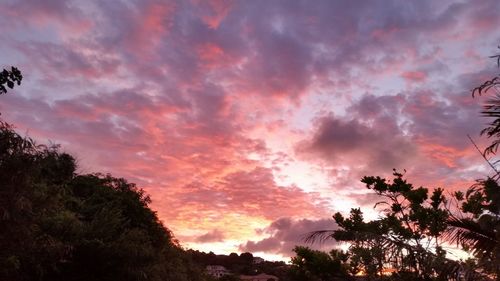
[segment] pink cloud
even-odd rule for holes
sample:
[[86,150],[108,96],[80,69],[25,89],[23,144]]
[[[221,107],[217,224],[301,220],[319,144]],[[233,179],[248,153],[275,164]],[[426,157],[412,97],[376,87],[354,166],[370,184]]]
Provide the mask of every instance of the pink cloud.
[[217,29],[222,21],[227,15],[230,11],[233,4],[233,0],[219,0],[201,1],[192,1],[193,3],[204,11],[202,18],[205,23],[212,29]]
[[322,230],[334,230],[338,227],[332,219],[326,219],[312,220],[306,219],[296,220],[286,217],[275,220],[263,229],[258,230],[268,235],[267,237],[257,241],[251,240],[238,246],[240,251],[259,252],[271,252],[278,253],[286,257],[291,257],[294,255],[292,251],[294,247],[298,245],[305,246],[315,249],[329,251],[337,243],[332,239],[315,243],[309,243],[305,242],[305,239],[310,232]]
[[138,11],[131,12],[134,23],[130,34],[126,38],[127,44],[135,54],[137,57],[144,59],[151,59],[152,52],[157,48],[166,35],[167,36],[173,24],[173,17],[175,9],[174,5],[169,3],[153,2],[137,5]]
[[410,82],[423,82],[426,80],[427,76],[428,75],[424,72],[418,71],[408,71],[401,74],[401,76],[406,80]]
[[89,19],[85,18],[84,14],[79,7],[72,5],[67,1],[62,0],[44,1],[44,2],[28,0],[29,1],[11,1],[0,5],[0,14],[10,17],[19,19],[11,26],[15,26],[21,28],[22,23],[28,23],[37,27],[49,27],[53,24],[57,26],[63,36],[64,33],[82,34],[94,27],[93,22]]

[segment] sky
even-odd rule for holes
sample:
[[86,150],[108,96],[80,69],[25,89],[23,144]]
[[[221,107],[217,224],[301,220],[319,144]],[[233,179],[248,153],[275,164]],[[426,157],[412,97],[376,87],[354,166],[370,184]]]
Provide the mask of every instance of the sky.
[[472,99],[470,90],[499,71],[490,56],[499,53],[500,0],[467,1],[377,1],[329,0],[323,1],[135,0],[124,1],[0,0],[0,67],[18,66],[24,77],[22,85],[0,97],[0,111],[4,120],[15,125],[18,131],[45,143],[56,143],[76,157],[81,173],[110,173],[135,183],[151,196],[153,209],[184,247],[224,254],[249,251],[269,259],[281,259],[291,256],[294,245],[303,244],[301,237],[309,231],[336,228],[331,217],[336,212],[347,213],[350,208],[361,206],[368,218],[377,218],[377,211],[372,208],[377,199],[358,181],[365,175],[391,176],[393,167],[403,172],[411,182],[431,188],[443,187],[448,191],[467,187],[477,179],[492,173],[466,136],[470,134],[482,148],[489,142],[478,136],[487,121],[479,115],[481,98]]

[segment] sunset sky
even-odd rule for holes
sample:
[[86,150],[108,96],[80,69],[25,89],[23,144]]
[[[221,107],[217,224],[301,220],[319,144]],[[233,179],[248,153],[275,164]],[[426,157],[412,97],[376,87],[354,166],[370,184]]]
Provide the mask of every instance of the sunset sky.
[[273,259],[289,258],[293,246],[301,242],[301,236],[309,231],[334,227],[331,215],[335,212],[348,212],[351,207],[362,206],[370,219],[377,216],[372,207],[377,198],[369,193],[358,180],[365,175],[389,176],[394,168],[407,171],[406,177],[418,185],[451,189],[467,187],[476,179],[492,173],[466,136],[470,134],[482,148],[487,142],[479,138],[479,132],[487,121],[479,115],[481,99],[471,97],[470,90],[499,71],[490,56],[500,52],[500,1],[352,1],[258,1],[195,0],[173,1],[124,1],[0,0],[0,67],[18,66],[24,76],[23,85],[0,97],[0,111],[4,120],[14,124],[20,133],[29,135],[42,143],[57,143],[77,158],[80,173],[101,172],[128,179],[147,191],[153,201],[151,206],[184,247],[223,253],[251,251],[255,255]]

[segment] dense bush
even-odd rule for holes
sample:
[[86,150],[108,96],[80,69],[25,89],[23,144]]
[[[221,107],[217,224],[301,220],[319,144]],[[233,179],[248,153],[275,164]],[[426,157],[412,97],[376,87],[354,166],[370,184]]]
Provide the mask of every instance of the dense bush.
[[171,232],[162,225],[155,213],[148,206],[150,200],[141,189],[123,179],[115,178],[109,175],[92,174],[82,175],[77,174],[75,160],[71,155],[61,152],[57,146],[37,145],[33,140],[21,136],[14,131],[10,125],[0,121],[0,250],[0,280],[202,280],[201,270],[196,267],[176,242]]

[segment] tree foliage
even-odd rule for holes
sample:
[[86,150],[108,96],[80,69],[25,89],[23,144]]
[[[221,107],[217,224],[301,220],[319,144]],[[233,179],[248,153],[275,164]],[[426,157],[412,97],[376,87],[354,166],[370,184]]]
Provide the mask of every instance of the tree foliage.
[[[441,188],[434,189],[429,197],[430,190],[424,187],[416,187],[405,180],[403,174],[394,171],[394,179],[390,180],[378,177],[364,177],[362,181],[368,189],[372,190],[383,199],[374,206],[383,207],[380,218],[366,222],[363,216],[363,212],[358,208],[353,208],[347,217],[337,212],[333,217],[339,229],[318,231],[313,232],[308,235],[307,240],[312,241],[332,238],[340,242],[348,243],[349,249],[342,260],[343,266],[351,275],[362,274],[373,280],[391,279],[416,280],[478,280],[489,279],[485,273],[496,273],[484,267],[477,271],[478,266],[489,262],[491,267],[497,260],[490,258],[492,252],[488,253],[485,262],[472,264],[460,261],[449,260],[443,247],[444,243],[460,241],[461,245],[478,246],[462,239],[464,233],[453,229],[451,223],[457,219],[449,210],[449,206]],[[464,199],[462,207],[476,210],[478,204],[495,209],[489,204],[485,205],[485,199],[480,203]],[[477,254],[486,255],[485,249],[492,250],[491,241],[487,241],[484,250],[472,251]],[[467,195],[472,198],[480,198],[470,190]]]
[[465,195],[461,192],[457,192],[453,195],[460,205],[460,213],[456,214],[452,214],[447,222],[449,226],[446,237],[449,241],[454,242],[461,247],[470,251],[476,258],[476,266],[481,268],[486,272],[491,274],[500,280],[500,187],[497,180],[489,178],[482,180],[468,189]]
[[143,191],[125,180],[107,175],[96,174],[80,175],[76,173],[76,163],[71,155],[60,152],[57,146],[37,145],[33,140],[20,136],[8,124],[0,122],[0,230],[0,280],[180,280],[202,280],[201,269],[194,265],[173,237],[172,233],[162,225],[155,213],[148,206],[150,199]]
[[308,247],[296,246],[293,251],[297,254],[291,261],[292,265],[289,276],[290,280],[295,281],[306,281],[341,280],[349,279],[348,268],[344,265],[348,258],[348,253],[336,250],[332,250],[330,253],[309,249]]
[[351,274],[361,273],[373,279],[386,275],[393,271],[412,280],[429,280],[432,276],[441,279],[447,279],[454,278],[460,269],[460,265],[445,258],[446,254],[442,247],[442,234],[447,228],[448,211],[444,207],[446,200],[443,194],[443,189],[438,188],[433,190],[430,197],[428,188],[414,186],[405,180],[402,174],[395,171],[393,180],[391,181],[378,177],[363,177],[362,182],[371,190],[384,199],[375,205],[383,208],[381,219],[365,222],[361,209],[352,209],[349,216],[345,217],[340,213],[336,213],[333,217],[339,229],[328,231],[313,232],[309,235],[308,240],[331,238],[336,240],[349,243],[349,258],[346,263]]

